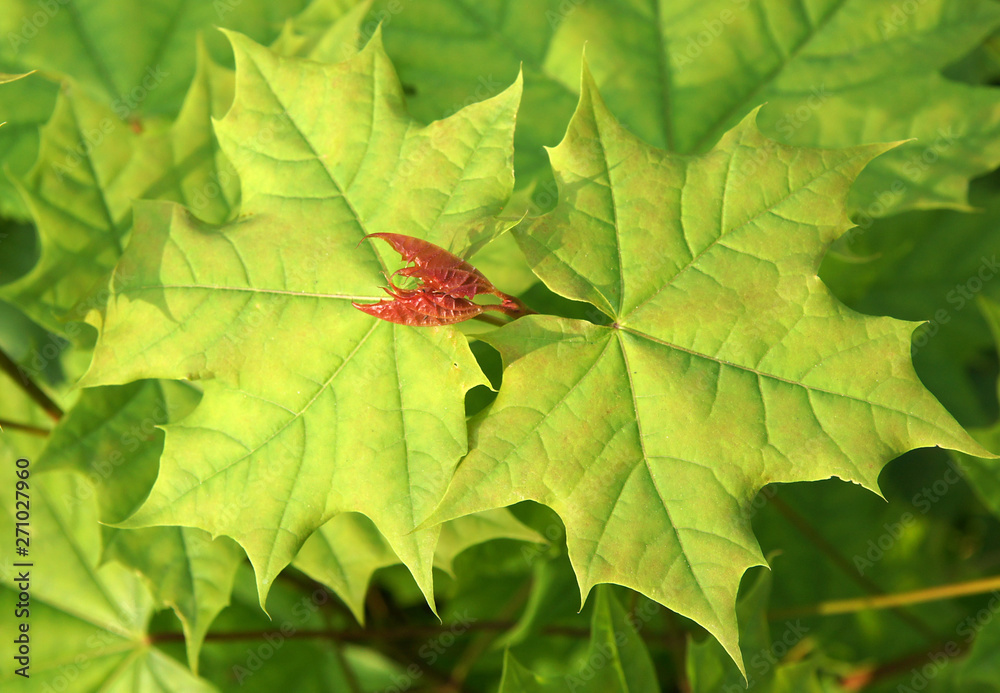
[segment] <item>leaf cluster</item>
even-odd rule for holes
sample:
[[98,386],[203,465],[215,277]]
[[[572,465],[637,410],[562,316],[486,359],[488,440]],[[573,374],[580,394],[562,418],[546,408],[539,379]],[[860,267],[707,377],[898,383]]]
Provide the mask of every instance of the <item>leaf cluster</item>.
[[[13,669],[18,643],[2,638],[3,690],[628,691],[1000,691],[997,555],[1000,550],[996,346],[1000,341],[1000,185],[1000,60],[995,38],[1000,10],[991,0],[901,2],[738,0],[310,0],[154,0],[10,0],[0,20],[0,394],[0,457],[29,460],[31,617],[14,615],[22,591],[15,554],[0,554],[0,631],[31,625],[30,680]],[[0,533],[13,538],[19,518],[13,486],[0,511]]]

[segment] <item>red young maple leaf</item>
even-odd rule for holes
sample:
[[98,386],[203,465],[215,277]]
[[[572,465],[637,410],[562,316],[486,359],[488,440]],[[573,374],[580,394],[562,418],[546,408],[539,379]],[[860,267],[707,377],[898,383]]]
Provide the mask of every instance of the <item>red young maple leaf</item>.
[[[418,238],[392,233],[372,233],[364,238],[378,237],[389,243],[411,266],[401,268],[388,277],[389,287],[384,289],[392,298],[372,304],[352,303],[356,308],[381,319],[404,325],[425,326],[453,324],[475,317],[487,310],[495,310],[515,318],[532,312],[518,299],[500,291],[477,269],[457,256],[438,246]],[[393,284],[392,278],[397,275],[419,279],[421,285],[415,289],[400,289]],[[475,304],[471,299],[480,294],[496,295],[503,303],[488,305]]]

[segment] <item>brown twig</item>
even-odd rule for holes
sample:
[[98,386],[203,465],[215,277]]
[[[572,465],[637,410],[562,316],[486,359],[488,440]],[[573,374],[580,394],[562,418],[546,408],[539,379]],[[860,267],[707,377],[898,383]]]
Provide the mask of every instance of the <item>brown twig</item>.
[[15,383],[57,423],[63,415],[61,408],[25,374],[23,370],[0,348],[0,370],[7,374]]
[[0,430],[5,428],[9,429],[16,430],[43,437],[50,435],[50,430],[35,426],[12,421],[0,418]]

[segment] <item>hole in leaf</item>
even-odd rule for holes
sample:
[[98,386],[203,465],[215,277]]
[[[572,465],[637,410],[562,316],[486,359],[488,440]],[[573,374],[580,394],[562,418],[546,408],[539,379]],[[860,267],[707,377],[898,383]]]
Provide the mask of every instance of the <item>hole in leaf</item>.
[[539,313],[586,321],[599,325],[609,326],[613,320],[589,303],[570,300],[556,294],[541,282],[536,282],[520,297],[526,305]]
[[[495,389],[499,389],[502,381],[502,360],[499,352],[487,343],[477,340],[471,340],[470,348],[485,375]],[[466,393],[466,415],[471,416],[481,411],[495,400],[497,393],[484,386],[477,386]]]

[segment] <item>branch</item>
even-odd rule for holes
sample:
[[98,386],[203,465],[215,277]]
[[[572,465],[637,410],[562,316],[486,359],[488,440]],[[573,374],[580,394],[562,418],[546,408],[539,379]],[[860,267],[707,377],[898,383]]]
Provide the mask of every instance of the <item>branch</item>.
[[36,402],[53,420],[58,422],[63,414],[61,408],[42,391],[4,351],[0,348],[0,370],[8,374],[32,400]]
[[5,428],[13,430],[17,430],[43,437],[50,435],[50,430],[27,424],[12,421],[0,418],[0,430]]
[[849,599],[820,602],[812,605],[775,610],[768,616],[772,619],[779,620],[808,616],[841,614],[872,610],[889,609],[897,607],[965,596],[988,593],[1000,589],[1000,575],[986,578],[899,593],[878,595]]

